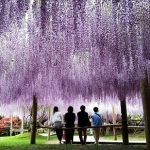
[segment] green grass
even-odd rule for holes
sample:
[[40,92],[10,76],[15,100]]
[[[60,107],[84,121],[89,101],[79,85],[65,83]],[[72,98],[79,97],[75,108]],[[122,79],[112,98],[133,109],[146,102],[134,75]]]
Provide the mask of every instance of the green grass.
[[[24,133],[26,134],[22,134],[14,136],[0,137],[0,145],[11,145],[9,146],[14,145],[26,145],[30,143],[30,134],[28,133]],[[46,140],[47,142],[47,137],[44,137],[40,135],[37,135],[36,142],[38,144],[45,144]],[[51,136],[51,140],[56,140],[56,136]]]

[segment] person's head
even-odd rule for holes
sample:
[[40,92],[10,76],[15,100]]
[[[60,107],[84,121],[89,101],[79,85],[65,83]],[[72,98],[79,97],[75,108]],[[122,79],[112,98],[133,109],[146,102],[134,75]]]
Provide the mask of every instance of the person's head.
[[81,111],[85,111],[85,108],[87,108],[83,105],[81,105],[80,109]]
[[53,114],[56,112],[58,112],[58,107],[56,105],[53,110]]
[[94,107],[93,110],[94,112],[98,112],[98,107]]
[[73,112],[73,107],[71,106],[68,107],[68,112],[71,113]]

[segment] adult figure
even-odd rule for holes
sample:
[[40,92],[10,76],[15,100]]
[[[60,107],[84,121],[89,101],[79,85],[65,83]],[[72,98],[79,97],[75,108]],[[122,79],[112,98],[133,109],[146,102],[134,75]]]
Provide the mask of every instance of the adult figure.
[[68,107],[68,112],[66,113],[64,117],[65,127],[69,129],[67,129],[65,130],[66,134],[66,144],[71,144],[73,141],[74,129],[70,129],[68,128],[73,128],[75,126],[74,121],[75,123],[75,118],[76,118],[74,113],[73,112],[73,107],[71,106]]
[[88,113],[86,112],[85,111],[86,108],[83,104],[80,108],[81,111],[77,113],[78,121],[78,127],[81,127],[81,129],[78,129],[79,134],[79,138],[82,145],[85,144],[86,144],[87,134],[87,128],[84,127],[90,126],[89,125],[89,121],[90,123]]
[[63,126],[62,121],[62,116],[60,112],[59,111],[58,107],[56,105],[53,110],[52,121],[52,123],[55,129],[56,133],[58,139],[60,144],[61,144],[63,132],[62,127]]
[[95,142],[98,146],[98,143],[100,135],[100,127],[98,127],[102,125],[102,117],[99,112],[98,107],[94,107],[93,109],[94,113],[91,117],[92,119],[92,123],[94,127],[93,129],[95,141]]

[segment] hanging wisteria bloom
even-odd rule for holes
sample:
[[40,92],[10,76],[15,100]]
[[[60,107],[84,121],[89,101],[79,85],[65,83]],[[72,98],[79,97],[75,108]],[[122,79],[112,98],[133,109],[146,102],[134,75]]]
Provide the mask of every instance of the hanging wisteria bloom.
[[7,103],[17,101],[30,102],[33,94],[36,93],[40,103],[56,104],[60,99],[61,101],[72,102],[80,99],[91,101],[93,98],[98,99],[105,99],[106,96],[113,97],[123,94],[133,97],[139,93],[139,82],[143,75],[145,67],[149,68],[150,50],[150,0],[5,0],[0,0],[0,99],[1,103]]

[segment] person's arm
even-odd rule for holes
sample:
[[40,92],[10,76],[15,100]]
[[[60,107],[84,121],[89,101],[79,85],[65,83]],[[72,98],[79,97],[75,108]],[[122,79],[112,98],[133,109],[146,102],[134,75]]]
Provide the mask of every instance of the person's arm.
[[59,116],[61,121],[63,121],[63,118],[61,113],[59,111]]
[[75,113],[74,116],[73,121],[75,122],[76,117]]
[[79,117],[80,119],[79,115],[79,111],[77,114],[77,120],[79,124]]
[[86,118],[87,125],[90,125],[90,122],[88,112],[86,117],[87,119]]
[[52,116],[51,121],[51,125],[53,125],[56,121],[57,117],[58,117],[56,113],[55,112]]
[[64,121],[66,124],[66,113],[64,116]]

